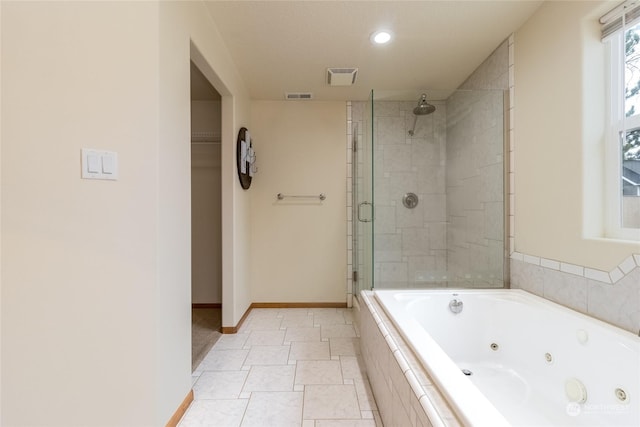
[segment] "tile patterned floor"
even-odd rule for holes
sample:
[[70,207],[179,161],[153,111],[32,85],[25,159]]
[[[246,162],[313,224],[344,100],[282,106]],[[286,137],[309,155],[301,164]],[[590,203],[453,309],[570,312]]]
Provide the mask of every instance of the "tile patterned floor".
[[361,357],[358,333],[354,326],[351,309],[321,308],[304,309],[253,309],[238,334],[222,335],[193,374],[194,400],[181,421],[178,427],[197,427],[204,426],[227,427],[273,426],[282,427],[381,427],[382,424]]

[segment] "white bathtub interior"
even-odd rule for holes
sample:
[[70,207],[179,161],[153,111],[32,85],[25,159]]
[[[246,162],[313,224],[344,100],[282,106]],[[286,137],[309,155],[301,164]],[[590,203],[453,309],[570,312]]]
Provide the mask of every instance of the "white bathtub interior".
[[[510,425],[599,425],[640,426],[640,337],[519,290],[376,290],[376,297],[408,343],[422,360],[428,373],[440,387],[462,419],[472,424],[499,425],[503,416]],[[449,303],[453,298],[463,302],[462,311],[456,315],[450,310]],[[566,393],[579,401],[584,391],[587,400],[581,403],[571,402]],[[463,369],[468,370],[472,375],[462,374]]]

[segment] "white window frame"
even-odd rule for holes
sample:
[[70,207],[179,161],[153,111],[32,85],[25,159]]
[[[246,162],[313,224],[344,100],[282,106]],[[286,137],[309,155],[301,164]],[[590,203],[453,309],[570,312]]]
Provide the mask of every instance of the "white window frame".
[[624,49],[625,31],[639,22],[638,21],[630,23],[606,38],[608,59],[609,63],[608,72],[608,90],[607,97],[609,104],[607,122],[607,134],[605,138],[605,203],[604,216],[605,224],[604,229],[606,238],[629,240],[640,240],[640,229],[632,228],[626,228],[622,226],[622,174],[621,151],[622,131],[640,129],[640,110],[632,117],[625,117],[625,81],[624,77],[625,63],[625,54]]

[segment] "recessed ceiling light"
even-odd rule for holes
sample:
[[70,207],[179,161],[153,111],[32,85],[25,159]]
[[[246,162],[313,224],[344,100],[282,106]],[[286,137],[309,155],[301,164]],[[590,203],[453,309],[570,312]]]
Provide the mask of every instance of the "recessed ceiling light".
[[380,30],[371,34],[370,39],[372,43],[377,44],[385,44],[391,41],[392,37],[392,33],[388,30]]

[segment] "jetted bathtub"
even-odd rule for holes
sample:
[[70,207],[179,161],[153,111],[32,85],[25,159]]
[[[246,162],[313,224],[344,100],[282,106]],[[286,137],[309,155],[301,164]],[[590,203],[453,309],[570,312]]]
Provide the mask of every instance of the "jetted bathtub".
[[375,290],[375,297],[422,363],[426,371],[463,424],[475,426],[499,426],[503,425],[542,426],[640,426],[640,338],[633,334],[520,290]]

